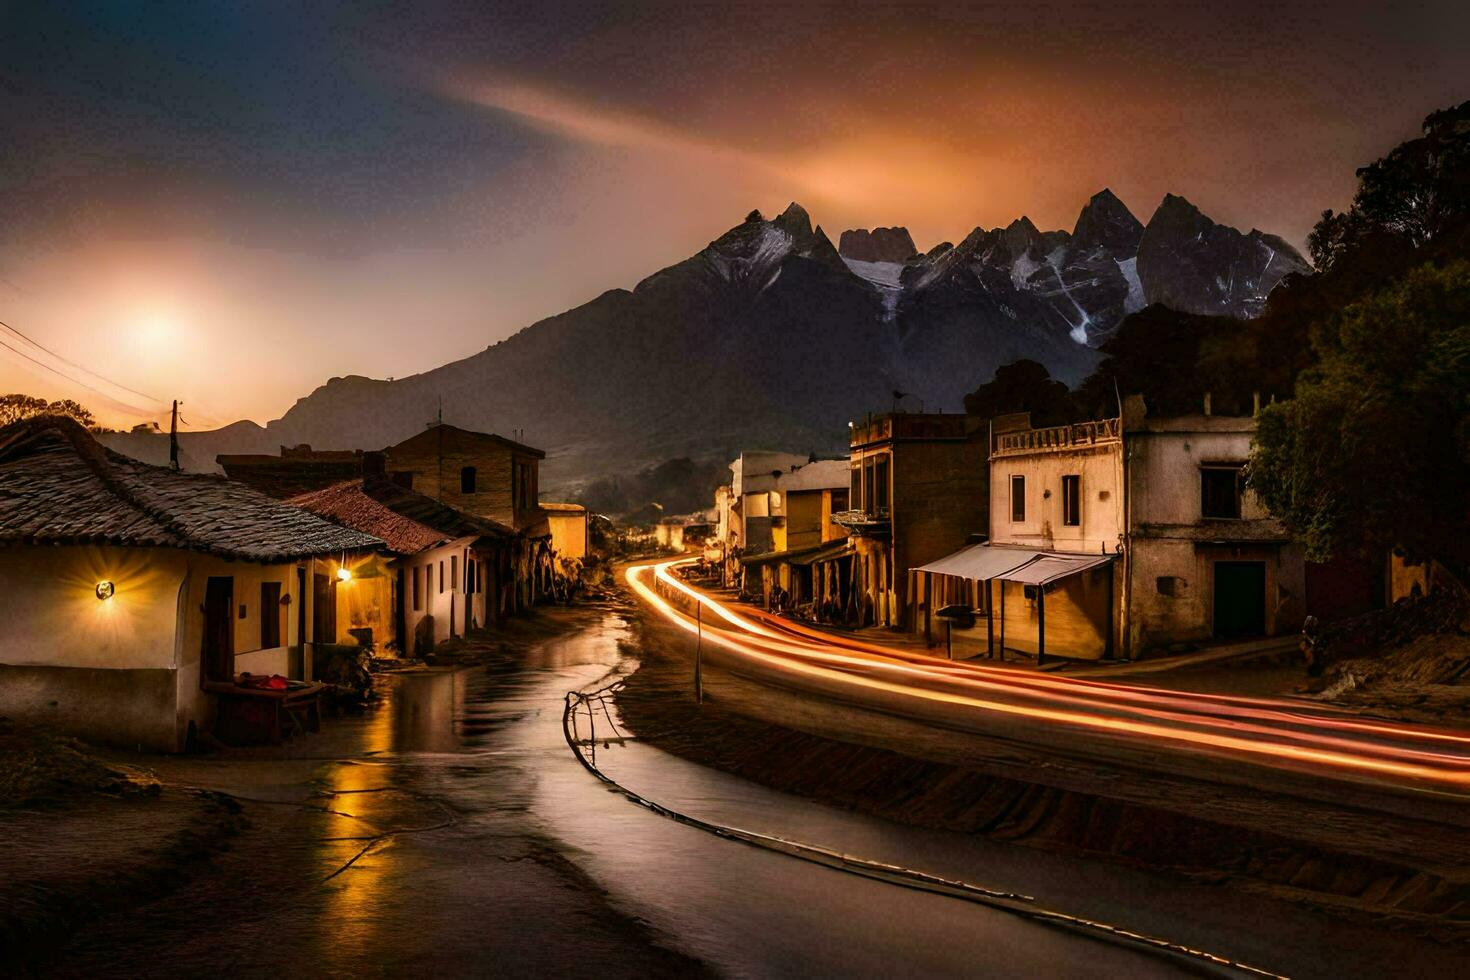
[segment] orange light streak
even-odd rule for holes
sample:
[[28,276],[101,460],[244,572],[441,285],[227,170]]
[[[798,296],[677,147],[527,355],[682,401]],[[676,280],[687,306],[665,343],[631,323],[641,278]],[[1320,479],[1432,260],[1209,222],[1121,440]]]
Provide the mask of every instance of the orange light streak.
[[[1121,685],[1038,677],[996,667],[987,670],[852,642],[839,643],[824,635],[809,641],[785,635],[726,608],[721,602],[697,592],[667,572],[674,562],[627,569],[626,579],[637,594],[670,622],[693,634],[698,628],[692,618],[659,595],[643,581],[651,566],[658,581],[701,603],[752,638],[741,640],[717,627],[704,629],[704,638],[738,656],[771,669],[880,692],[1007,715],[1244,754],[1259,761],[1308,763],[1359,774],[1370,773],[1470,788],[1470,759],[1457,755],[1349,739],[1312,730],[1316,728],[1373,730],[1384,729],[1403,738],[1437,734],[1396,726],[1343,726],[1340,721],[1280,710],[1262,711],[1220,704],[1213,698],[1198,699],[1213,711],[1184,711],[1145,706],[1190,704],[1194,698]],[[1045,704],[1017,704],[941,689],[933,685],[964,687],[1049,702]],[[907,683],[854,673],[875,670],[913,678]],[[1277,728],[1262,722],[1278,719],[1307,730]],[[1126,712],[1149,720],[1102,714],[1097,709]],[[1264,699],[1239,699],[1246,704],[1272,704]],[[1266,736],[1266,740],[1241,737],[1242,731]],[[1087,694],[1101,695],[1110,702],[1099,705]],[[860,657],[835,652],[844,648],[865,655]],[[1171,721],[1187,727],[1171,727],[1160,722]],[[1222,710],[1235,718],[1216,717]]]

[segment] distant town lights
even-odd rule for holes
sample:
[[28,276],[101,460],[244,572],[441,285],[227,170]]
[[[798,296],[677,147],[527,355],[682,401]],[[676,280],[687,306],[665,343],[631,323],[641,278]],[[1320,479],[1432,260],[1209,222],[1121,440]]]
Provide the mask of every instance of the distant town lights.
[[98,600],[106,601],[112,598],[115,593],[115,586],[113,582],[109,580],[105,580],[97,583],[95,587],[95,594]]

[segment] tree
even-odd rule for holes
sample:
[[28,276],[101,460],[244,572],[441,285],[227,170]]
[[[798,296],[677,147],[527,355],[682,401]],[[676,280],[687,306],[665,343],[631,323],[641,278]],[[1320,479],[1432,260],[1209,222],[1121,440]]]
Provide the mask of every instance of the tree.
[[1372,554],[1399,547],[1412,560],[1436,559],[1462,571],[1470,558],[1470,263],[1463,260],[1442,266],[1427,264],[1348,306],[1314,330],[1313,346],[1320,360],[1299,377],[1294,398],[1262,411],[1248,473],[1249,483],[1316,561],[1347,553]]
[[986,418],[1017,412],[1030,412],[1032,424],[1036,426],[1060,425],[1072,420],[1073,409],[1070,391],[1065,383],[1051,378],[1045,366],[1033,360],[1022,359],[998,368],[991,380],[965,396],[964,405],[966,413]]
[[0,396],[0,426],[8,425],[15,422],[42,415],[53,415],[71,418],[85,427],[95,426],[95,419],[91,412],[74,400],[66,399],[50,402],[38,397],[17,393]]
[[1470,101],[1429,115],[1423,123],[1423,137],[1396,146],[1386,156],[1357,171],[1358,185],[1351,208],[1342,214],[1327,210],[1308,238],[1308,247],[1314,262],[1320,270],[1327,270],[1360,243],[1374,236],[1392,236],[1409,249],[1422,249],[1470,218]]

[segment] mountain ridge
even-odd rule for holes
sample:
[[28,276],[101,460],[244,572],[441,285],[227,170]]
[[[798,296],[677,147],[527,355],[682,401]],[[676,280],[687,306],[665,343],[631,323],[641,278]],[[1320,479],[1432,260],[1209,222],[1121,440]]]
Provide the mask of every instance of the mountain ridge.
[[1047,365],[1053,376],[1075,385],[1098,363],[1097,345],[1146,302],[1165,301],[1191,312],[1255,315],[1282,276],[1308,268],[1297,252],[1276,236],[1217,225],[1182,198],[1168,194],[1145,226],[1106,188],[1085,203],[1072,230],[1042,231],[1025,215],[1002,228],[975,228],[961,243],[919,254],[905,228],[839,236],[847,250],[876,260],[846,255],[795,201],[771,220],[756,210],[690,257],[643,277],[632,289],[611,288],[585,304],[540,320],[468,357],[395,381],[349,376],[329,379],[261,429],[186,435],[186,447],[193,459],[225,452],[275,452],[279,446],[307,443],[318,449],[378,448],[406,438],[440,415],[454,425],[492,431],[520,430],[549,453],[543,486],[572,489],[598,473],[627,472],[674,457],[730,454],[751,443],[830,453],[844,450],[845,422],[865,411],[889,407],[893,390],[912,392],[930,410],[959,410],[963,396],[1005,364],[1025,356]]

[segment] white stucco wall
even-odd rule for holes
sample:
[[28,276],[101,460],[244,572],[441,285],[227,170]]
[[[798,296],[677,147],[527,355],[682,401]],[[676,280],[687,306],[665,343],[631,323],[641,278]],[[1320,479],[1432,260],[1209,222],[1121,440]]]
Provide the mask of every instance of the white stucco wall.
[[[187,571],[187,553],[171,550],[92,547],[0,547],[0,623],[5,624],[0,663],[20,665],[121,668],[174,668],[174,638],[178,619],[179,589]],[[96,585],[103,580],[114,582],[114,598],[104,601],[96,599]]]
[[[453,622],[455,635],[463,636],[466,628],[466,563],[470,558],[468,547],[473,539],[464,538],[401,560],[405,573],[404,589],[405,629],[404,654],[412,657],[419,623],[426,616],[433,616],[433,637],[435,644],[450,638],[451,603],[454,608]],[[470,609],[477,627],[486,626],[486,603],[488,583],[483,583],[472,598]],[[421,601],[418,608],[414,609],[413,594],[415,574],[419,577]],[[424,568],[433,567],[433,584],[431,589],[425,589]],[[451,558],[458,556],[458,576],[451,587]],[[441,588],[441,564],[443,572]]]
[[[1107,448],[998,457],[992,461],[990,472],[990,534],[993,542],[1069,552],[1096,553],[1117,551],[1122,527],[1121,446],[1114,445]],[[1081,523],[1076,527],[1063,524],[1062,476],[1080,476]],[[1025,477],[1026,519],[1022,522],[1011,521],[1011,476]]]
[[[1249,454],[1252,432],[1243,426],[1250,421],[1207,417],[1199,425],[1233,423],[1237,431],[1180,430],[1163,432],[1130,432],[1127,436],[1131,452],[1129,467],[1132,496],[1132,520],[1135,526],[1145,524],[1192,524],[1201,520],[1201,467],[1213,463],[1245,464]],[[1254,494],[1247,490],[1242,499],[1242,519],[1266,519],[1269,515]]]
[[[52,724],[94,740],[168,750],[180,748],[190,721],[203,728],[213,719],[211,701],[200,689],[204,595],[210,575],[232,577],[234,587],[235,670],[259,673],[288,673],[288,646],[297,642],[295,564],[268,566],[224,560],[182,550],[79,546],[0,548],[0,621],[4,626],[0,665],[6,671],[5,691],[0,691],[0,712],[25,720]],[[282,644],[265,649],[260,644],[261,581],[279,581],[292,604],[272,610],[282,617]],[[96,585],[103,580],[114,583],[113,597],[103,601],[96,597]]]

